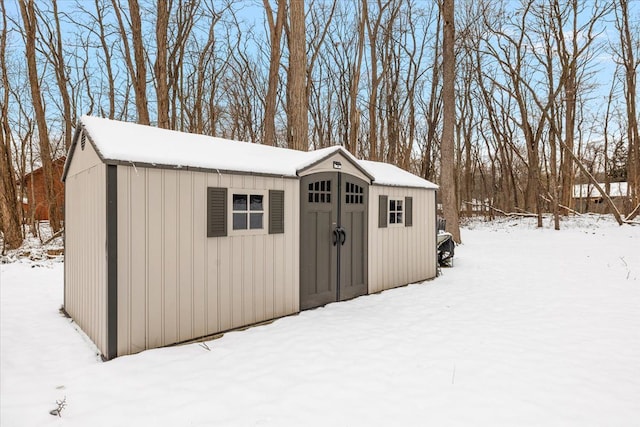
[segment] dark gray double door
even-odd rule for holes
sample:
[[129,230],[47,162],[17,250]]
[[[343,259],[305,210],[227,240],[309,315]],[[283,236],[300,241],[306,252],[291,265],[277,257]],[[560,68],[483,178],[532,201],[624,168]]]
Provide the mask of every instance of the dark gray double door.
[[300,309],[302,310],[320,306],[332,302],[349,299],[367,293],[367,225],[368,183],[354,176],[338,172],[324,172],[306,176],[301,179]]

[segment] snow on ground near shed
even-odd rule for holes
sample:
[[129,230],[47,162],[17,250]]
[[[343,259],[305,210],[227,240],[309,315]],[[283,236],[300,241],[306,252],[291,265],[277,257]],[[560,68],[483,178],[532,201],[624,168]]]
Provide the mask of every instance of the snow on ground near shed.
[[[632,426],[640,419],[640,227],[620,227],[601,217],[585,217],[562,223],[564,230],[536,229],[530,220],[472,223],[462,230],[465,244],[457,248],[454,267],[435,280],[331,305],[207,342],[208,349],[198,344],[148,351],[102,364],[95,356],[93,346],[57,311],[62,302],[62,263],[21,262],[1,266],[1,394],[0,419],[2,426],[147,426],[306,426],[403,426]],[[67,398],[61,418],[49,415],[57,400]]]

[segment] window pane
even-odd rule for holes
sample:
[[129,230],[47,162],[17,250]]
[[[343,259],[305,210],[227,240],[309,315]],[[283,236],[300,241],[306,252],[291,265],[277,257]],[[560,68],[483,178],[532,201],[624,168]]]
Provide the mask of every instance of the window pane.
[[246,211],[247,209],[247,195],[245,194],[234,194],[233,197],[233,209],[234,211],[238,210],[242,210]]
[[395,224],[396,222],[396,214],[394,213],[390,213],[389,223],[391,224]]
[[309,191],[312,191],[313,189],[313,183],[309,183],[308,187]]
[[403,213],[402,215],[402,213],[398,213],[397,216],[397,220],[396,220],[398,224],[402,224],[403,223],[402,218]]
[[330,193],[326,195],[326,201],[327,203],[331,203],[331,195]]
[[263,213],[250,213],[250,229],[262,229],[263,227]]
[[326,188],[326,190],[330,192],[331,190],[331,181],[327,181]]
[[320,197],[320,201],[321,203],[325,203],[325,194],[323,193],[321,193]]
[[321,191],[325,191],[325,181],[321,181],[320,191],[321,189]]
[[319,182],[315,182],[314,185],[314,189],[315,191],[319,191],[320,187],[319,188],[320,184]]
[[314,196],[314,201],[315,203],[319,203],[319,193],[315,193]]
[[395,211],[396,209],[396,202],[395,200],[391,200],[390,201],[389,200],[390,206],[389,210],[391,211]]
[[312,203],[313,201],[313,193],[311,192],[309,192],[308,197],[308,202]]
[[397,211],[400,212],[403,210],[402,207],[403,201],[399,200],[396,203]]
[[233,213],[233,229],[236,230],[246,230],[247,228],[247,214],[245,213]]
[[263,207],[263,196],[261,195],[251,195],[250,198],[250,210],[254,211],[258,210],[260,211],[264,210]]

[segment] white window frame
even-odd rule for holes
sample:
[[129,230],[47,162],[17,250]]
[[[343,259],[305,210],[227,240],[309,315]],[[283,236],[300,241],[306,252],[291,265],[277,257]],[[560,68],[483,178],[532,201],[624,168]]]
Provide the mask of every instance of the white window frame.
[[[228,189],[228,218],[228,236],[249,235],[261,235],[268,234],[268,215],[269,209],[268,190],[238,189]],[[251,213],[250,206],[250,195],[259,195],[263,197],[263,211],[253,211],[263,213],[263,221],[261,229],[253,229],[249,228],[245,229],[234,229],[233,224],[234,213],[245,212],[247,213],[247,226],[250,227],[250,221],[249,214]],[[248,195],[247,206],[248,211],[234,211],[233,201],[234,195]]]
[[[406,209],[404,198],[397,197],[393,197],[389,196],[387,204],[387,227],[404,227],[405,217],[405,207]],[[392,223],[391,220],[392,214],[397,216],[398,212],[402,214],[402,218],[401,222]],[[396,209],[392,211],[391,206],[392,202],[396,202]],[[397,202],[401,202],[402,210],[397,210]]]

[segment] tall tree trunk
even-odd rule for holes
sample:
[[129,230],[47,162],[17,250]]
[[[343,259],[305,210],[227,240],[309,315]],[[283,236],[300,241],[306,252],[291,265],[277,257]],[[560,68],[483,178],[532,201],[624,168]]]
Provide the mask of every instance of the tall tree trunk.
[[281,44],[282,34],[286,13],[286,0],[277,0],[277,9],[275,23],[269,0],[263,0],[264,5],[270,32],[270,57],[267,93],[265,99],[264,124],[264,133],[263,142],[264,144],[273,146],[277,145],[275,122],[275,118],[277,106],[277,97],[279,81],[279,72],[281,56]]
[[574,150],[576,102],[576,65],[573,60],[569,67],[569,70],[565,84],[565,146],[561,170],[561,204],[564,205],[563,212],[566,215],[572,207],[572,191],[574,182],[573,163],[572,158],[568,152]]
[[624,70],[625,72],[625,96],[628,125],[627,131],[628,145],[627,179],[629,188],[628,192],[631,200],[630,209],[631,210],[640,203],[640,136],[638,126],[638,118],[636,109],[637,81],[637,59],[634,58],[634,47],[629,20],[628,0],[619,0],[618,22],[617,24],[620,35],[621,50]]
[[9,123],[9,82],[6,63],[7,19],[4,0],[0,0],[0,7],[2,11],[2,21],[3,25],[0,31],[0,69],[2,85],[2,98],[0,102],[0,214],[0,232],[2,232],[5,244],[8,249],[14,249],[19,247],[23,241],[20,223],[20,215],[18,211],[18,205],[19,201],[16,193],[15,172],[12,159],[11,148],[11,129]]
[[96,20],[99,27],[99,40],[101,49],[104,56],[105,66],[107,75],[109,108],[107,115],[108,119],[114,119],[115,115],[115,81],[111,59],[111,51],[107,39],[107,35],[105,30],[104,13],[106,6],[99,3],[99,0],[94,0],[96,12]]
[[[142,36],[142,27],[139,6],[137,0],[129,0],[129,10],[131,25],[129,29],[125,27],[119,0],[111,0],[118,23],[119,30],[124,50],[124,57],[131,79],[135,94],[135,102],[138,119],[138,123],[148,125],[150,124],[146,88],[147,84],[146,65],[146,61]],[[131,53],[131,49],[128,42],[131,37],[133,44],[133,59]]]
[[455,55],[454,44],[455,38],[454,9],[454,0],[442,0],[443,36],[443,131],[441,147],[441,190],[444,215],[447,223],[447,229],[453,236],[454,241],[461,243],[458,209],[455,190],[454,151],[455,103]]
[[289,23],[290,27],[289,44],[289,63],[287,89],[288,94],[287,98],[288,132],[288,141],[289,148],[304,151],[308,151],[308,99],[306,93],[306,80],[307,76],[305,19],[304,0],[289,0]]
[[43,103],[36,60],[36,44],[37,20],[35,6],[33,0],[19,1],[24,28],[25,42],[27,65],[31,95],[38,131],[38,139],[43,172],[46,201],[48,205],[49,222],[54,233],[61,229],[60,212],[55,195],[52,160],[48,131]]
[[352,68],[352,76],[349,88],[349,136],[347,148],[352,154],[356,154],[360,120],[360,114],[357,108],[357,97],[359,86],[362,61],[363,57],[364,43],[364,28],[368,13],[367,4],[367,0],[363,0],[361,6],[360,15],[358,23],[357,50],[356,62]]
[[57,0],[52,0],[55,29],[55,45],[50,46],[52,62],[54,66],[55,70],[56,79],[62,103],[63,110],[64,142],[67,150],[71,147],[73,128],[75,121],[74,112],[72,112],[71,100],[68,87],[69,81],[69,77],[65,61],[65,54],[63,50],[62,39],[62,35],[59,16],[57,6]]
[[170,4],[167,4],[167,0],[158,0],[157,7],[156,36],[156,58],[154,67],[156,82],[157,107],[158,121],[158,127],[167,129],[170,128],[169,113],[169,92],[167,76],[167,32],[170,14]]

